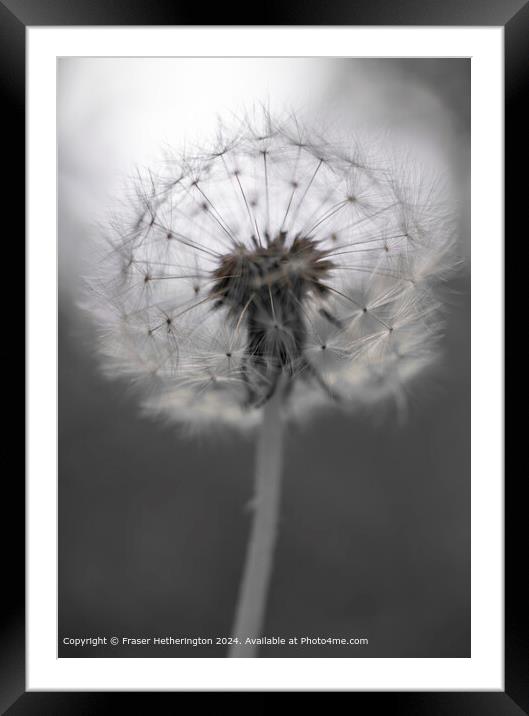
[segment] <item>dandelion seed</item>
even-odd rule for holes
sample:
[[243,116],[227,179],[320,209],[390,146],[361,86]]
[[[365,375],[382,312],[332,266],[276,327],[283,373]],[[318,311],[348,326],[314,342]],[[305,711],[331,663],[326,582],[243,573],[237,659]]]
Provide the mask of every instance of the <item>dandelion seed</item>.
[[[262,425],[258,447],[255,521],[237,613],[234,635],[259,637],[271,567],[276,525],[284,420],[299,417],[327,402],[354,409],[392,396],[399,407],[403,404],[404,386],[434,359],[441,323],[436,287],[454,267],[454,233],[438,182],[426,180],[427,172],[410,162],[398,163],[363,147],[357,137],[345,152],[342,143],[313,138],[295,117],[279,122],[265,112],[259,121],[245,121],[232,132],[220,131],[216,142],[193,155],[170,156],[162,173],[139,173],[130,209],[113,219],[114,235],[106,237],[87,303],[100,329],[100,347],[108,373],[127,376],[146,389],[142,400],[146,410],[196,428],[226,423],[244,430]],[[256,652],[242,646],[234,649],[233,656],[254,656]]]

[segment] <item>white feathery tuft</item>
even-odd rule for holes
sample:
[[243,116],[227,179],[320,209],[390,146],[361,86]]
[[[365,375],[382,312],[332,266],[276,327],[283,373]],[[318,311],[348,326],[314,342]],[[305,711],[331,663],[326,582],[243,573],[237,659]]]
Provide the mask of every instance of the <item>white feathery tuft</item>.
[[193,153],[169,154],[156,171],[139,171],[126,207],[114,216],[109,230],[98,244],[84,304],[96,321],[105,370],[109,375],[126,376],[142,389],[142,403],[148,411],[191,426],[225,423],[247,429],[257,424],[280,376],[287,382],[283,408],[286,416],[305,417],[313,408],[333,402],[345,408],[372,404],[392,396],[401,403],[406,384],[435,360],[443,320],[438,288],[456,266],[454,222],[445,188],[432,172],[409,157],[402,156],[369,137],[337,141],[321,139],[294,117],[279,121],[263,110],[256,119],[244,119],[230,132],[223,126],[213,144]]

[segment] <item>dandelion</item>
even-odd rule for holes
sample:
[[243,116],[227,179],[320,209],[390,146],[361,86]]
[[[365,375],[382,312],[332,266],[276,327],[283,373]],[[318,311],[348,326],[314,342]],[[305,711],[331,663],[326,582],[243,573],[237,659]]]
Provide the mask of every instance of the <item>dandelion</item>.
[[104,237],[89,286],[87,304],[99,328],[99,345],[108,373],[127,377],[140,388],[144,409],[195,429],[226,425],[258,432],[254,520],[232,636],[239,640],[229,655],[256,657],[257,649],[245,641],[261,634],[277,528],[283,438],[287,421],[304,417],[326,404],[350,410],[392,399],[403,408],[406,385],[436,358],[442,321],[437,286],[454,267],[454,233],[442,186],[423,165],[382,151],[380,143],[355,139],[333,140],[313,134],[295,118],[275,120],[265,111],[254,122],[246,119],[230,132],[221,129],[212,144],[196,152],[169,155],[157,171],[139,172],[130,200]]

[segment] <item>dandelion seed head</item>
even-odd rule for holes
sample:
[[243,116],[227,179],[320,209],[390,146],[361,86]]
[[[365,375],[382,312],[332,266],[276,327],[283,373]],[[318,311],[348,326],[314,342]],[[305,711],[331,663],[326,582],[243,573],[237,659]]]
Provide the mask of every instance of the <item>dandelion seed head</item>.
[[377,143],[357,138],[337,141],[316,136],[294,116],[283,122],[264,112],[257,119],[241,121],[232,131],[223,127],[212,144],[192,153],[169,154],[156,170],[138,172],[126,209],[114,216],[98,247],[85,303],[99,328],[99,346],[108,374],[126,376],[142,389],[142,402],[147,411],[193,426],[226,423],[247,428],[260,422],[262,409],[280,382],[285,386],[285,412],[298,417],[328,402],[351,408],[377,403],[391,396],[401,402],[407,383],[435,360],[443,317],[438,287],[455,266],[453,222],[442,185],[427,169],[408,158],[378,151]]

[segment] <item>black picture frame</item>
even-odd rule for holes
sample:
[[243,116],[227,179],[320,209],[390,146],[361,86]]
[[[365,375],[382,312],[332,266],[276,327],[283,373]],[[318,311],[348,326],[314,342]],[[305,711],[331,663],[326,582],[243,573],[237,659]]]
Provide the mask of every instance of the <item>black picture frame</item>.
[[[431,0],[400,0],[399,4],[384,0],[356,0],[352,2],[319,3],[314,0],[295,0],[281,6],[271,3],[260,15],[242,17],[240,9],[233,6],[217,6],[207,11],[208,25],[328,25],[503,26],[505,34],[505,97],[506,235],[513,235],[516,227],[522,229],[521,212],[525,210],[525,183],[518,178],[527,137],[529,82],[529,4],[521,0],[446,0],[442,3]],[[9,222],[15,254],[10,265],[20,266],[22,261],[25,206],[25,35],[27,26],[109,25],[197,25],[204,17],[204,7],[188,6],[166,0],[86,0],[77,3],[66,0],[0,0],[0,76],[3,140],[4,220]],[[394,714],[518,715],[529,712],[529,685],[528,592],[523,575],[526,511],[521,477],[514,475],[505,484],[505,692],[353,692],[351,707],[365,710],[377,707]],[[149,708],[169,699],[173,707],[178,704],[180,693],[25,692],[24,543],[25,487],[21,470],[5,466],[3,485],[4,511],[4,574],[9,576],[4,591],[5,604],[1,613],[0,710],[10,715],[98,713],[124,706],[124,698],[143,711],[149,698]],[[5,520],[8,511],[11,519]]]

